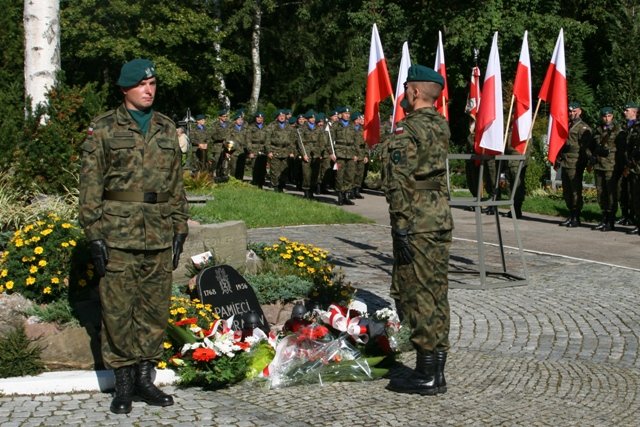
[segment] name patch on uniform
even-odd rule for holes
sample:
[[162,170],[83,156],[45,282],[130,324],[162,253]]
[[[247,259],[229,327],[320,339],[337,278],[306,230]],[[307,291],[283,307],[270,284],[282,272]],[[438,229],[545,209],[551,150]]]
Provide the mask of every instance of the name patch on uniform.
[[404,131],[403,127],[399,127],[395,129],[394,133],[395,135],[399,135],[404,133]]
[[133,136],[133,132],[127,131],[117,131],[113,134],[115,138],[128,138]]

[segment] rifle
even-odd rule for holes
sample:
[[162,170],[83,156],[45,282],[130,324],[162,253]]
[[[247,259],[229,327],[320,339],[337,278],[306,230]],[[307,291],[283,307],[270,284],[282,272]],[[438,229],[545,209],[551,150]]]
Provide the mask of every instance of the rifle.
[[296,130],[298,137],[299,142],[302,149],[303,155],[304,157],[308,157],[303,143],[299,128],[296,129]]
[[325,130],[328,134],[330,143],[331,150],[333,155],[335,156],[335,152],[334,145],[331,135],[330,128],[330,126],[328,122],[325,127]]

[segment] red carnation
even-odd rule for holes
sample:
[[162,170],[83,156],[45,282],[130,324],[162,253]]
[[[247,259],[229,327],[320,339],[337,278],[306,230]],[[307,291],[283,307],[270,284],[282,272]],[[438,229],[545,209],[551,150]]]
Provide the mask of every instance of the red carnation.
[[216,358],[217,354],[214,350],[207,348],[203,348],[201,347],[194,350],[192,356],[193,359],[200,362],[207,362]]

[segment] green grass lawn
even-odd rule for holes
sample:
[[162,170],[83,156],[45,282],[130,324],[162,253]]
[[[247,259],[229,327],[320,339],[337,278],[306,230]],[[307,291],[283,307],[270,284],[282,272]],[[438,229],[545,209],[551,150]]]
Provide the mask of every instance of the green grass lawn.
[[191,218],[202,223],[216,223],[234,220],[243,220],[248,228],[270,227],[313,224],[373,223],[373,221],[360,215],[348,212],[336,206],[304,199],[290,194],[261,190],[248,184],[233,180],[227,183],[216,185],[209,189],[187,190],[188,194],[206,195],[213,196],[214,200],[209,201],[205,204],[191,204],[190,209]]

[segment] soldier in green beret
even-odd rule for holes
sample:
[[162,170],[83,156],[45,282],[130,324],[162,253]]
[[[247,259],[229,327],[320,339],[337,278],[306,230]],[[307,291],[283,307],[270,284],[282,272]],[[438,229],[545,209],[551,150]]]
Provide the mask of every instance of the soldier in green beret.
[[247,145],[246,140],[248,136],[247,130],[244,126],[244,117],[241,111],[237,111],[231,116],[232,124],[229,128],[222,146],[221,158],[216,179],[217,182],[227,182],[230,176],[234,176],[237,180],[242,180],[244,176],[245,150]]
[[354,203],[350,198],[350,194],[355,174],[355,163],[358,159],[357,154],[357,136],[355,128],[351,125],[351,108],[346,106],[338,108],[339,119],[331,128],[331,136],[334,146],[334,154],[331,155],[331,159],[334,163],[335,177],[335,187],[337,194],[337,205],[353,205]]
[[588,157],[587,149],[592,145],[592,130],[581,118],[582,111],[580,103],[576,102],[569,103],[569,115],[570,121],[568,138],[562,148],[555,165],[556,169],[562,167],[561,175],[563,195],[566,204],[570,214],[567,219],[559,223],[560,226],[565,226],[569,228],[577,227],[581,225],[580,216],[583,205],[583,184],[582,186],[584,171],[587,165]]
[[209,131],[209,145],[208,149],[209,153],[209,168],[211,175],[218,179],[225,180],[221,176],[221,168],[224,158],[222,154],[225,147],[225,143],[228,139],[229,133],[231,127],[229,123],[229,111],[226,109],[222,109],[218,111],[218,118]]
[[388,156],[383,160],[385,170],[383,186],[389,207],[394,261],[392,276],[391,296],[396,302],[399,314],[409,321],[411,329],[411,341],[417,352],[415,373],[407,378],[393,378],[386,388],[395,392],[428,395],[445,393],[447,389],[444,371],[449,346],[450,312],[448,298],[448,265],[453,225],[446,187],[446,164],[450,135],[448,123],[434,107],[434,102],[440,97],[444,84],[443,78],[432,69],[419,65],[413,65],[409,68],[405,88],[405,94],[407,117],[398,123],[394,133],[387,141]]
[[369,160],[369,153],[368,147],[364,138],[364,115],[359,112],[355,112],[352,116],[352,124],[356,132],[357,137],[355,141],[356,147],[356,154],[357,160],[355,161],[353,181],[351,186],[350,197],[356,199],[363,199],[364,197],[361,193],[361,188],[365,178],[366,170]]
[[270,176],[271,184],[276,192],[283,192],[287,182],[289,171],[288,159],[293,159],[296,150],[293,129],[286,118],[286,110],[278,110],[276,120],[268,126],[265,145],[266,151],[270,164]]
[[618,175],[615,170],[618,141],[621,130],[620,126],[614,121],[613,107],[604,107],[600,110],[601,122],[595,129],[592,144],[589,151],[590,155],[590,167],[592,167],[594,172],[598,203],[602,213],[601,221],[592,229],[603,231],[610,231],[615,229],[615,217],[617,209],[617,195]]
[[115,395],[109,409],[114,413],[125,414],[131,411],[134,394],[151,405],[166,406],[173,404],[173,399],[155,386],[152,381],[152,371],[162,355],[165,332],[168,322],[172,280],[171,271],[177,268],[188,230],[188,209],[182,181],[181,155],[174,123],[166,116],[153,110],[156,88],[156,72],[152,61],[137,58],[123,65],[118,81],[124,100],[119,107],[95,118],[91,124],[87,138],[82,145],[82,162],[79,192],[79,221],[89,242],[96,273],[101,277],[99,286],[102,309],[102,356],[104,364],[115,372]]
[[259,111],[254,114],[254,122],[249,128],[249,134],[248,138],[249,142],[250,155],[248,155],[254,159],[251,184],[256,186],[261,189],[263,188],[265,182],[267,161],[266,150],[265,146],[266,140],[266,127],[264,122],[265,116],[263,112]]
[[617,148],[616,164],[615,169],[618,176],[617,197],[621,213],[621,218],[615,222],[619,225],[630,225],[634,224],[630,198],[629,171],[627,153],[627,142],[628,130],[635,124],[637,116],[637,107],[635,103],[626,103],[623,109],[623,114],[625,119],[621,124],[621,131],[620,144]]
[[627,118],[625,147],[626,155],[626,165],[625,174],[628,180],[629,202],[629,224],[636,226],[626,234],[640,235],[640,137],[640,122],[637,117],[638,111],[638,105],[632,101],[625,106],[625,117]]

